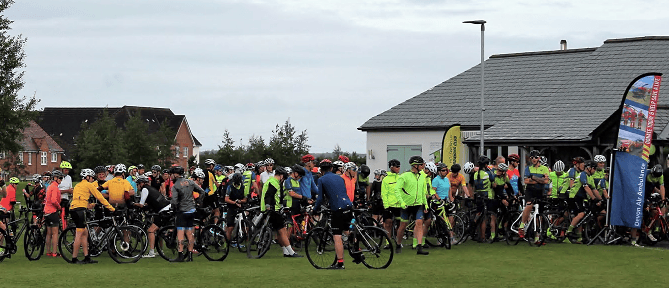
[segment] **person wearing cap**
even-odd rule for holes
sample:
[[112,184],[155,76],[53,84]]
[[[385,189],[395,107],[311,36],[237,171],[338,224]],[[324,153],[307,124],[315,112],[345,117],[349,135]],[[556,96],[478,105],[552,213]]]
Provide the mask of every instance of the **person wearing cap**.
[[533,149],[530,153],[530,157],[531,165],[525,168],[524,178],[524,182],[526,185],[526,193],[525,195],[526,205],[523,210],[522,219],[519,229],[519,235],[522,239],[524,236],[524,228],[529,219],[530,214],[536,201],[543,198],[546,184],[550,182],[548,167],[541,165],[540,160],[541,156],[539,151]]

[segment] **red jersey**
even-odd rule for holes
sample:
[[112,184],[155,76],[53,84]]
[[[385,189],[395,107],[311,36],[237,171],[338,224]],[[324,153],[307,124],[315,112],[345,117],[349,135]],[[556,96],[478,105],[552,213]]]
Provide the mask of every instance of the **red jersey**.
[[13,207],[14,206],[10,203],[16,202],[16,188],[11,185],[8,185],[6,189],[6,195],[0,202],[0,206],[4,207],[8,211],[12,209]]

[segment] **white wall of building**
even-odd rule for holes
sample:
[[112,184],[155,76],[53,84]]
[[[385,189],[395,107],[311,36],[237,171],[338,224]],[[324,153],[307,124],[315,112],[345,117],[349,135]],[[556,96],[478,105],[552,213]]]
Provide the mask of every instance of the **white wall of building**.
[[430,154],[437,150],[441,149],[442,142],[444,135],[444,131],[419,131],[387,132],[367,131],[367,152],[367,164],[373,172],[376,169],[387,169],[387,145],[420,145],[422,148],[422,156],[426,161],[430,161],[434,156]]

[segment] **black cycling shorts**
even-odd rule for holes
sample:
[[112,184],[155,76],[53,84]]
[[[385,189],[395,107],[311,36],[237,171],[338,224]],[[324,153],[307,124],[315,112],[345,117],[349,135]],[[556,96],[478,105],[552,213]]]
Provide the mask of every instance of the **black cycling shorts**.
[[204,196],[203,202],[203,206],[209,208],[216,209],[219,207],[218,198],[218,194],[216,193],[210,196]]
[[384,213],[384,208],[383,203],[381,199],[376,199],[378,200],[372,200],[372,206],[371,211],[372,215],[383,215]]
[[570,209],[573,215],[574,214],[578,214],[586,211],[585,209],[584,202],[584,198],[580,197],[577,196],[577,197],[570,199],[569,203],[570,205]]
[[351,221],[353,217],[351,209],[345,209],[332,212],[331,224],[333,235],[342,235],[342,232],[348,230],[350,225],[351,225]]
[[[77,208],[73,209],[70,211],[70,215],[74,223],[76,228],[86,228],[86,208],[80,207],[82,208]],[[55,214],[57,213],[52,213]]]
[[273,230],[277,231],[285,227],[285,219],[281,213],[274,211],[269,213],[269,223]]
[[60,223],[60,217],[58,212],[54,212],[44,217],[45,223],[47,227],[59,227]]
[[232,228],[230,227],[234,227],[235,223],[235,219],[238,213],[240,208],[235,205],[236,206],[227,205],[226,222],[227,227]]
[[179,228],[190,228],[194,227],[194,223],[195,213],[190,213],[178,212],[176,216],[176,227]]
[[534,191],[532,190],[526,190],[525,197],[526,205],[528,205],[535,204],[536,200],[539,200],[544,198],[544,195],[543,190]]
[[399,218],[400,218],[401,212],[401,208],[397,207],[388,207],[390,208],[386,208],[383,212],[383,217],[384,221],[387,220],[393,220]]

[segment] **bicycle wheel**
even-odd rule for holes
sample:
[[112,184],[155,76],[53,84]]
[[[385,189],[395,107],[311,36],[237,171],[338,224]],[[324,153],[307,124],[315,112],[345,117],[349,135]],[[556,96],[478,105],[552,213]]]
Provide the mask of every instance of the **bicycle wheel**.
[[520,212],[512,212],[509,216],[509,222],[511,222],[507,226],[505,230],[505,235],[506,241],[508,245],[517,245],[521,239],[518,233],[521,221],[520,215],[521,216]]
[[143,236],[146,236],[141,229],[135,226],[122,226],[112,230],[109,240],[108,253],[115,262],[120,264],[131,263],[137,263],[146,250],[146,242]]
[[566,237],[566,230],[568,229],[569,223],[565,218],[563,214],[557,213],[550,213],[545,216],[550,223],[547,231],[551,233],[548,234],[548,238],[555,242],[562,242]]
[[451,249],[452,245],[452,239],[453,239],[451,235],[452,231],[449,227],[449,223],[440,218],[438,220],[437,218],[438,225],[440,232],[440,238],[443,246],[447,249]]
[[[72,263],[73,254],[74,246],[74,242],[76,235],[76,226],[71,226],[64,230],[60,235],[58,241],[59,252],[64,260],[69,263]],[[82,247],[77,247],[78,251],[77,256],[84,256]]]
[[427,234],[425,236],[425,243],[432,247],[439,247],[443,246],[444,242],[443,244],[441,237],[440,239],[440,230],[438,222],[438,220],[434,220],[428,228]]
[[256,230],[251,237],[249,245],[247,249],[247,258],[258,259],[264,256],[269,249],[271,244],[272,236],[272,230],[268,226],[264,226]]
[[156,238],[155,247],[159,255],[165,260],[169,261],[177,259],[178,255],[178,249],[177,230],[175,226],[171,225],[170,226],[166,226],[159,229]]
[[364,257],[362,259],[365,266],[372,269],[384,269],[391,265],[394,254],[394,249],[383,249],[385,243],[389,243],[389,237],[384,229],[372,226],[363,227],[363,228],[357,236],[357,246]]
[[533,247],[541,247],[545,243],[546,235],[546,231],[544,228],[546,225],[541,217],[538,214],[535,219],[536,223],[536,227],[531,221],[527,230],[525,237],[529,245]]
[[1,238],[0,242],[0,251],[4,251],[0,254],[0,262],[2,262],[9,254],[9,250],[11,249],[11,245],[8,242],[8,236],[7,232],[3,229],[0,229],[0,240]]
[[585,244],[590,243],[591,240],[595,240],[593,244],[597,242],[595,238],[595,237],[600,231],[603,227],[600,227],[595,218],[596,217],[592,217],[588,222],[584,224],[583,232],[584,242]]
[[[457,245],[465,243],[470,236],[471,238],[470,231],[470,226],[472,225],[467,213],[458,213],[454,216],[454,220],[455,224],[454,227],[456,227],[456,225],[462,225],[463,229],[460,234],[456,234],[455,237],[457,241],[456,244]],[[456,219],[460,219],[460,224],[458,224]],[[454,232],[458,233],[458,231],[454,229]]]
[[453,237],[451,242],[456,245],[460,243],[465,236],[465,230],[466,232],[465,224],[463,220],[460,216],[457,215],[453,215],[453,220],[451,229],[453,233]]
[[250,238],[249,233],[251,232],[249,228],[250,224],[247,220],[243,220],[236,224],[233,231],[236,235],[235,236],[235,241],[239,252],[246,253]]
[[322,227],[318,227],[311,230],[308,234],[305,243],[305,247],[306,255],[311,265],[318,269],[324,269],[329,267],[335,263],[336,257],[334,239],[333,235],[329,229],[327,230]]
[[211,261],[223,261],[227,256],[229,252],[229,244],[224,230],[219,226],[211,224],[201,229],[200,235],[201,245],[203,249],[201,251],[206,258]]
[[45,244],[45,238],[46,228],[35,225],[30,225],[24,237],[24,251],[25,255],[30,261],[39,260],[44,252]]

